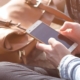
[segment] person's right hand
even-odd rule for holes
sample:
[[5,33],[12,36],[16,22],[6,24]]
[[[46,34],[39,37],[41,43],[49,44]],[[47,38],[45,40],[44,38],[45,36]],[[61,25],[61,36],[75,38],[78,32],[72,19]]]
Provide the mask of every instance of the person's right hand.
[[65,22],[61,28],[60,31],[60,33],[69,38],[75,42],[78,43],[78,47],[74,50],[73,54],[75,54],[80,53],[80,24],[73,22]]

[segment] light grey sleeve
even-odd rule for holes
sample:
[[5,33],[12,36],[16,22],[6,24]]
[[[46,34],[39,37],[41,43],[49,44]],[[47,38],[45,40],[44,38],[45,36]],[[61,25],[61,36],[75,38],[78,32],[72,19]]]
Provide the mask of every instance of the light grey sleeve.
[[66,56],[62,59],[58,68],[59,69],[60,77],[65,79],[72,80],[80,80],[80,58],[76,57],[72,55],[68,55]]

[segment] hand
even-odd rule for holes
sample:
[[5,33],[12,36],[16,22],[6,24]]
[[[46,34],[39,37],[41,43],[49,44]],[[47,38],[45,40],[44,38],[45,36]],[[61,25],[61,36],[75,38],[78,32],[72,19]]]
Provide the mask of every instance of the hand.
[[62,34],[69,38],[75,42],[78,43],[78,47],[74,50],[73,54],[75,54],[80,53],[80,24],[73,22],[65,22],[61,28],[60,30],[61,34]]
[[50,62],[51,61],[52,64],[56,66],[54,67],[58,67],[59,64],[62,58],[66,55],[70,54],[69,50],[61,43],[57,41],[53,38],[50,38],[48,42],[50,44],[48,45],[40,43],[37,43],[36,47],[41,50],[43,50],[46,54],[47,60],[48,58]]

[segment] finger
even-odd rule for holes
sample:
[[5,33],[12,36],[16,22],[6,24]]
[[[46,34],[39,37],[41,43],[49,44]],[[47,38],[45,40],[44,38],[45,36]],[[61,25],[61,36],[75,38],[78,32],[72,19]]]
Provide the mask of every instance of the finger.
[[68,29],[64,31],[59,32],[62,34],[62,35],[71,40],[75,42],[76,40],[75,36],[74,35],[74,31],[73,33],[72,29]]
[[67,37],[71,38],[72,36],[72,29],[68,29],[64,31],[59,32],[61,33],[61,34]]
[[61,28],[60,27],[60,31],[63,31],[70,28],[71,29],[75,28],[74,27],[73,25],[76,23],[69,22],[65,22]]
[[48,41],[48,42],[54,49],[54,46],[58,44],[59,43],[56,39],[52,38],[51,37]]
[[48,45],[41,43],[37,43],[36,46],[37,48],[43,51],[48,51],[52,49],[50,45]]
[[48,41],[48,43],[53,47],[51,48],[59,49],[63,49],[63,48],[67,49],[62,43],[53,38],[50,38]]

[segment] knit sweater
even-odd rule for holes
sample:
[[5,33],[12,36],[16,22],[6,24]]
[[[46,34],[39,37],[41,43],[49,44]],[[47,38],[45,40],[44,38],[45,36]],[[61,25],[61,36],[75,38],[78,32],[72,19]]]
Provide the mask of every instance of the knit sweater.
[[68,80],[80,80],[80,58],[76,57],[72,55],[68,55],[66,56],[62,58],[64,59],[62,59],[58,68],[59,69],[60,77]]

